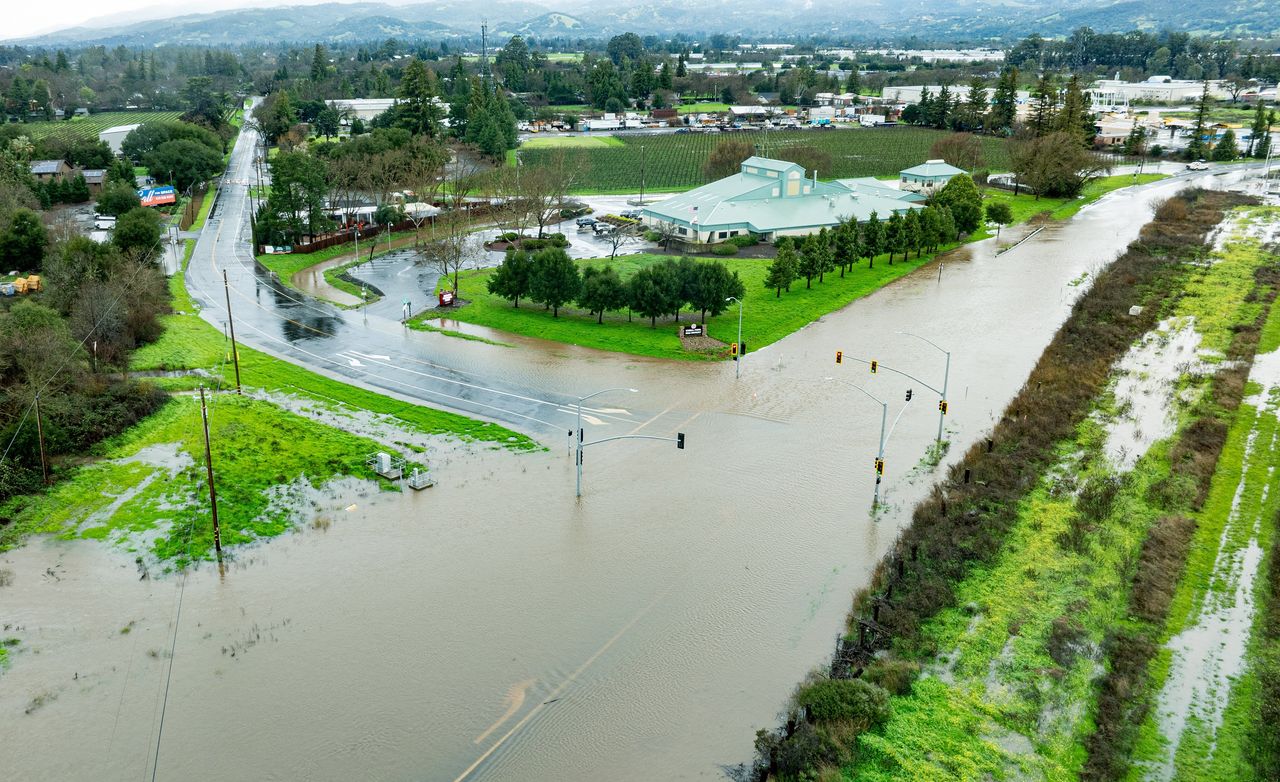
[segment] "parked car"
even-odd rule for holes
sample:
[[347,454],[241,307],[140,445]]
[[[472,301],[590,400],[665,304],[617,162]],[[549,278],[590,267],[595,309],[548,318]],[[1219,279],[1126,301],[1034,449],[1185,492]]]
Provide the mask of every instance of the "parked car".
[[576,225],[580,228],[586,228],[594,226],[597,222],[596,218],[589,216],[581,216],[576,219]]
[[619,213],[621,217],[633,220],[639,220],[641,217],[641,210],[637,209],[630,209],[628,210],[624,210]]
[[94,214],[94,228],[97,230],[113,230],[116,224],[116,217],[112,216]]
[[1188,163],[1186,166],[1187,170],[1195,170],[1197,171],[1208,170],[1209,166],[1205,160],[1201,159],[1196,161]]

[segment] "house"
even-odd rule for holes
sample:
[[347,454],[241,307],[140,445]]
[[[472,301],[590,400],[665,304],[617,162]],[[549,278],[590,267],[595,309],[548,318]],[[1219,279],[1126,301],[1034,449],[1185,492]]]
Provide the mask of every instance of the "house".
[[938,159],[931,159],[922,164],[900,171],[900,188],[905,191],[917,192],[929,195],[945,186],[953,176],[967,172]]
[[56,180],[62,180],[68,178],[74,173],[74,169],[63,160],[39,160],[30,162],[30,170],[33,177],[39,182],[45,183]]
[[105,181],[106,169],[86,169],[81,172],[86,184],[91,195],[96,195],[100,193],[104,185]]
[[649,228],[673,229],[676,235],[688,242],[717,243],[739,235],[752,234],[767,242],[783,236],[805,236],[833,226],[846,219],[867,220],[873,211],[881,218],[921,207],[925,198],[872,179],[851,179],[819,182],[815,176],[807,178],[804,168],[794,163],[754,156],[741,163],[739,173],[650,205],[641,210],[641,220]]
[[110,127],[98,133],[98,137],[99,141],[107,143],[113,153],[117,155],[121,154],[122,143],[129,133],[140,126],[140,122],[136,124],[122,125]]

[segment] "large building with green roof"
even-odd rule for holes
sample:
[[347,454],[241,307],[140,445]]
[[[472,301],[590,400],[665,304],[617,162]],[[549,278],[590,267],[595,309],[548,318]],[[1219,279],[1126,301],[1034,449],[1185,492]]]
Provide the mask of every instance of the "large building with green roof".
[[648,227],[669,229],[687,242],[717,243],[739,235],[751,234],[766,242],[785,236],[806,236],[849,219],[864,221],[874,212],[883,220],[895,212],[901,213],[923,207],[923,196],[901,190],[872,178],[847,179],[822,182],[806,176],[803,167],[794,163],[753,156],[745,160],[736,174],[645,207],[641,211],[641,218]]

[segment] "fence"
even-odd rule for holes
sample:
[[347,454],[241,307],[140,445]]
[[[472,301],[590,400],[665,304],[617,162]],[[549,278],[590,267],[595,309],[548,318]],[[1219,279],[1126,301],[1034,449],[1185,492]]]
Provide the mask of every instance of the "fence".
[[184,231],[189,229],[194,222],[202,206],[204,197],[207,192],[207,186],[203,184],[193,190],[190,198],[185,205],[179,224],[179,228]]

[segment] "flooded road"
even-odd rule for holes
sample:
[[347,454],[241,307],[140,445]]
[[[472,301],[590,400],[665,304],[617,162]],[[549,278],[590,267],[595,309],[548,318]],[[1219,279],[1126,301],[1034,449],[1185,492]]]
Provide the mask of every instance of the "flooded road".
[[[262,305],[244,341],[282,354],[299,347],[315,357],[338,354],[347,333],[363,335],[365,351],[417,357],[419,368],[376,369],[363,379],[336,360],[328,371],[417,399],[448,392],[538,436],[550,450],[529,456],[483,451],[431,458],[438,486],[421,494],[383,494],[346,484],[317,497],[317,524],[240,552],[224,575],[207,564],[186,577],[141,578],[133,558],[95,543],[40,539],[0,557],[13,582],[0,588],[0,622],[21,642],[0,682],[0,764],[14,779],[142,779],[178,779],[583,780],[718,779],[723,767],[749,760],[754,730],[770,726],[797,680],[829,656],[849,602],[932,479],[913,470],[936,433],[937,398],[907,380],[833,360],[834,352],[876,359],[933,383],[941,382],[943,354],[899,331],[912,331],[952,351],[947,429],[959,452],[986,430],[1025,377],[1081,290],[1070,283],[1114,257],[1149,218],[1150,205],[1187,183],[1179,180],[1110,196],[999,257],[995,241],[974,244],[934,264],[748,357],[737,382],[731,365],[637,359],[500,335],[517,350],[416,333],[290,299],[240,268],[236,291]],[[574,501],[572,461],[566,456],[567,399],[613,385],[639,388],[641,393],[597,397],[587,436],[688,433],[688,449],[647,441],[613,443],[586,451],[583,499]],[[879,410],[830,376],[863,385],[898,413],[908,384],[917,391],[886,449],[885,513],[869,517]],[[269,316],[283,311],[306,321],[310,331]],[[192,264],[226,261],[209,247]]]

